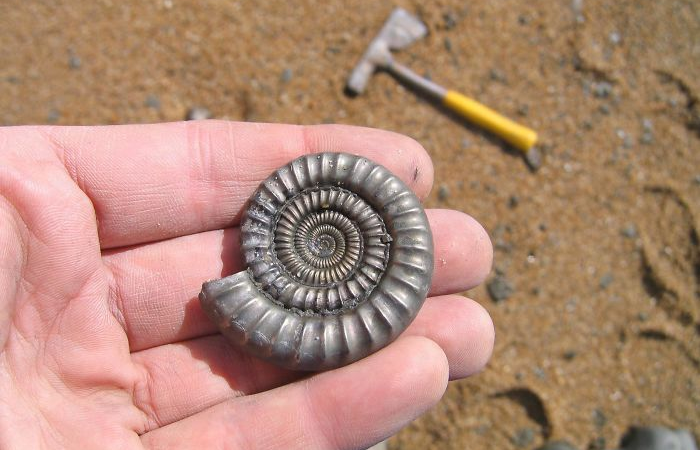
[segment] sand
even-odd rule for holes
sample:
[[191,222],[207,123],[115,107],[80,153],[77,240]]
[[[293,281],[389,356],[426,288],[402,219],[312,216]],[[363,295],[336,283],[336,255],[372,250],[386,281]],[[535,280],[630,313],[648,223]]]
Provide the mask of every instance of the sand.
[[337,122],[390,129],[413,136],[425,146],[435,161],[436,184],[427,206],[459,209],[473,215],[489,230],[496,249],[492,280],[509,297],[496,302],[484,286],[467,293],[491,311],[497,330],[495,354],[486,371],[470,379],[450,384],[447,395],[433,410],[390,440],[390,449],[535,448],[550,439],[566,439],[580,449],[615,448],[625,430],[634,423],[685,427],[700,436],[700,79],[700,3],[692,1],[477,1],[398,2],[425,20],[431,35],[396,56],[420,73],[467,94],[538,130],[545,163],[537,173],[530,172],[519,156],[488,135],[434,108],[384,74],[375,75],[365,95],[352,99],[342,94],[345,77],[393,7],[385,2],[308,2],[159,1],[25,2],[14,0],[0,3],[0,124],[104,124],[182,120],[191,106],[205,105],[217,119],[304,123]]

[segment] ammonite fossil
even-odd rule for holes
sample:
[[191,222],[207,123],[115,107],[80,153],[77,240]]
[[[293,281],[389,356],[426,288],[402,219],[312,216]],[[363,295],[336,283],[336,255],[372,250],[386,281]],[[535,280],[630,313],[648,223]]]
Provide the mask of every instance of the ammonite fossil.
[[248,269],[222,279],[206,282],[199,297],[204,311],[232,343],[258,357],[287,368],[302,370],[324,370],[345,365],[369,355],[393,341],[415,318],[428,292],[433,272],[433,240],[428,222],[419,200],[401,180],[383,167],[363,157],[342,153],[324,153],[301,157],[279,169],[263,182],[253,196],[242,219],[241,247]]

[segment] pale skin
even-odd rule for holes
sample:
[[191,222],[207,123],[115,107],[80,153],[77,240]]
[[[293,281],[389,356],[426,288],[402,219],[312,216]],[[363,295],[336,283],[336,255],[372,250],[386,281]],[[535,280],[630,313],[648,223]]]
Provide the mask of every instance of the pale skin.
[[488,235],[473,218],[452,210],[427,210],[435,242],[435,272],[429,298],[408,330],[387,348],[349,366],[316,375],[286,371],[249,357],[229,345],[202,313],[196,298],[203,282],[241,270],[237,227],[246,199],[273,170],[304,153],[340,151],[363,155],[389,168],[423,199],[428,195],[434,178],[431,160],[421,145],[406,137],[385,131],[332,125],[308,127],[207,121],[150,125],[95,127],[0,127],[0,448],[133,449],[143,448],[274,449],[363,449],[389,436],[433,406],[443,395],[448,381],[470,376],[483,368],[491,355],[494,337],[493,324],[481,305],[458,294],[481,283],[491,268],[492,250]]

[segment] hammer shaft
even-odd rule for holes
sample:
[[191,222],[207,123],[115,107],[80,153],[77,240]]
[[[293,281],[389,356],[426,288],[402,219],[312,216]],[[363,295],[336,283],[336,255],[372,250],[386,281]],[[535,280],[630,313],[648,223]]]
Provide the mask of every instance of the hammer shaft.
[[384,69],[391,74],[396,77],[399,81],[404,82],[424,93],[435,98],[436,100],[441,101],[447,93],[447,90],[441,86],[417,74],[409,68],[393,60],[385,66]]
[[437,84],[417,74],[407,67],[392,60],[382,68],[400,80],[433,97],[447,108],[457,113],[466,119],[492,132],[523,152],[527,152],[533,147],[537,140],[537,135],[535,131],[513,121],[471,98],[452,90],[448,90]]

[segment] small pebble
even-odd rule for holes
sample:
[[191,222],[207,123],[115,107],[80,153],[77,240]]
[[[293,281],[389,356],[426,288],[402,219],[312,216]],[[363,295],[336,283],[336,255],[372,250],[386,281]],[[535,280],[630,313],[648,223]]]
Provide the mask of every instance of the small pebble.
[[640,143],[646,145],[651,144],[653,141],[653,133],[649,131],[644,131],[641,136],[640,139]]
[[212,114],[206,107],[196,106],[191,108],[187,111],[186,120],[204,120],[212,118]]
[[577,355],[577,352],[574,350],[567,350],[562,355],[565,360],[570,361],[574,359]]
[[552,441],[554,442],[549,442],[542,446],[536,450],[578,450],[572,445],[565,441]]
[[592,417],[593,422],[595,426],[600,429],[604,427],[607,423],[607,418],[603,411],[597,408],[593,410]]
[[439,187],[438,192],[438,199],[442,201],[444,201],[449,197],[450,193],[449,187],[445,184],[441,184]]
[[597,437],[590,442],[588,446],[588,450],[605,450],[606,445],[606,441],[604,437],[600,436],[602,437]]
[[530,445],[534,441],[535,433],[534,429],[528,428],[522,428],[516,432],[516,433],[512,438],[512,442],[518,447],[526,447]]
[[454,13],[450,11],[443,14],[443,18],[445,27],[448,30],[453,29],[457,24],[457,18]]
[[624,237],[632,239],[637,238],[638,234],[637,230],[634,224],[627,224],[626,226],[622,228],[621,233]]
[[526,104],[525,104],[518,106],[517,111],[517,112],[519,115],[524,117],[528,115],[529,111],[529,106]]
[[466,138],[463,138],[461,142],[461,147],[464,151],[465,150],[470,148],[472,144],[470,140]]
[[506,81],[506,76],[504,72],[497,68],[492,68],[489,73],[490,78],[494,81],[499,81],[497,82],[505,83]]
[[503,275],[497,275],[487,284],[487,289],[493,301],[498,303],[507,299],[514,293],[514,288],[511,282]]
[[70,68],[73,69],[78,69],[81,67],[82,63],[81,59],[76,55],[72,54],[69,56],[69,60],[68,63]]
[[676,430],[663,427],[632,427],[624,436],[620,445],[621,450],[698,450],[695,440],[690,432],[682,429]]
[[596,97],[601,98],[607,98],[612,93],[613,87],[609,82],[602,81],[604,82],[598,82],[593,84],[593,92]]
[[609,34],[609,41],[614,45],[618,45],[621,41],[621,34],[615,31]]
[[443,42],[444,46],[444,47],[446,51],[451,52],[453,47],[452,48],[452,43],[450,39],[447,37],[446,36]]
[[632,136],[628,135],[623,139],[623,148],[627,148],[627,149],[631,148],[634,144],[634,140],[633,140]]
[[518,23],[521,25],[526,25],[530,23],[531,22],[531,18],[529,16],[525,15],[519,15],[518,18]]
[[508,201],[508,206],[511,210],[512,209],[516,208],[519,204],[519,197],[516,195],[511,195]]
[[538,378],[543,380],[546,379],[546,374],[544,370],[542,368],[538,367],[534,367],[533,370],[534,375]]
[[57,110],[53,108],[48,111],[47,116],[47,120],[49,123],[53,123],[59,120],[60,118],[60,112]]
[[293,73],[291,69],[287,68],[285,68],[282,72],[280,79],[283,83],[288,83],[293,77]]
[[601,277],[599,281],[599,285],[601,289],[605,289],[610,286],[610,284],[614,281],[614,277],[611,273],[607,273],[602,276]]
[[700,174],[696,174],[698,175],[695,175],[693,179],[694,183],[699,184],[700,186]]
[[608,115],[610,114],[610,109],[609,105],[605,104],[601,104],[598,109],[601,114]]
[[161,105],[160,99],[155,95],[151,94],[149,94],[146,98],[144,105],[150,108],[156,109],[160,109]]

